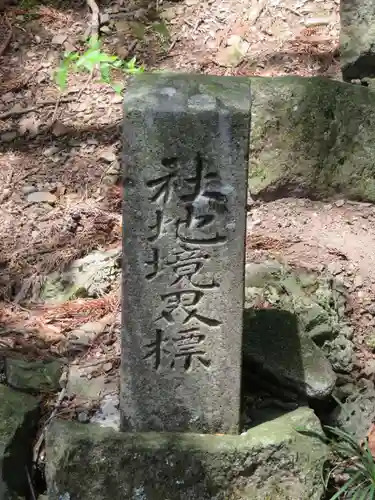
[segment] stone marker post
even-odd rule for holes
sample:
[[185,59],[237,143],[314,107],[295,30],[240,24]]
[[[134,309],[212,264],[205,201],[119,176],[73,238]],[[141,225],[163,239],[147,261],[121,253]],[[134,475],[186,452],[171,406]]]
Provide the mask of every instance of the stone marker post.
[[240,406],[241,352],[244,285],[245,214],[250,126],[250,80],[243,78],[179,75],[146,74],[135,78],[125,96],[124,205],[123,222],[124,234],[123,313],[121,391],[122,431],[183,431],[214,433],[238,433]]

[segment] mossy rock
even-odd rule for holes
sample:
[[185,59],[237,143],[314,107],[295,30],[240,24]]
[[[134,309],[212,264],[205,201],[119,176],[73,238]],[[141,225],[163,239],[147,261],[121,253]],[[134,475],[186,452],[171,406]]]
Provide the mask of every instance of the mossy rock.
[[26,470],[30,467],[32,460],[33,445],[36,437],[39,414],[39,404],[38,399],[30,395],[18,392],[0,384],[0,500],[14,500],[19,497],[27,498],[30,493]]
[[20,359],[6,358],[5,365],[7,384],[16,389],[33,392],[47,392],[59,390],[59,380],[64,366],[58,361],[28,361]]
[[272,260],[259,263],[247,263],[245,269],[245,308],[250,309],[265,303],[277,309],[290,312],[297,317],[300,331],[304,333],[320,346],[327,340],[331,340],[338,334],[344,319],[343,311],[346,303],[346,294],[344,290],[340,290],[336,282],[328,277],[319,277],[311,273],[299,272]]
[[289,196],[323,199],[339,196],[349,199],[375,202],[375,94],[368,88],[317,77],[312,78],[290,77],[279,77],[275,78],[251,78],[252,98],[249,180],[249,190],[253,197],[268,200]]
[[244,368],[253,365],[275,380],[283,387],[290,388],[300,395],[315,399],[321,399],[328,398],[335,387],[336,377],[329,362],[323,353],[308,336],[301,334],[296,317],[288,311],[268,308],[262,309],[245,310],[244,319],[244,336],[243,340]]
[[344,0],[340,2],[340,62],[344,80],[349,81],[352,79],[374,78],[375,74],[375,53],[374,49],[375,43],[375,3],[371,0]]

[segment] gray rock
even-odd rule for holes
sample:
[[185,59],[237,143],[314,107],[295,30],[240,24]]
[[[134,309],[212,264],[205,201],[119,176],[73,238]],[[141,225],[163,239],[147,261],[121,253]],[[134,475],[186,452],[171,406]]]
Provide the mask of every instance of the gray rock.
[[8,500],[19,497],[26,498],[30,493],[26,472],[26,466],[30,468],[33,446],[37,431],[37,425],[39,414],[39,407],[37,398],[17,392],[3,385],[0,385],[0,500]]
[[310,338],[300,332],[297,317],[288,311],[270,308],[264,309],[246,309],[244,317],[244,369],[248,365],[253,365],[262,370],[265,374],[277,380],[280,385],[294,390],[301,395],[316,399],[323,399],[329,397],[335,386],[336,378],[329,362],[322,351],[318,348]]
[[340,331],[341,335],[350,340],[352,340],[352,339],[354,335],[354,328],[348,325],[343,325],[342,327],[341,325]]
[[226,67],[233,67],[237,66],[244,58],[249,48],[249,43],[245,41],[238,36],[234,35],[227,41],[227,46],[219,50],[216,56],[216,61],[218,65]]
[[318,304],[312,304],[306,306],[304,310],[300,312],[300,317],[304,324],[304,327],[310,338],[318,345],[323,345],[324,341],[331,339],[335,336],[336,332],[333,326],[328,312],[323,307]]
[[17,359],[7,358],[5,361],[5,370],[7,383],[13,388],[26,391],[45,392],[55,391],[59,389],[59,380],[62,374],[63,366],[59,361],[43,362],[45,361],[28,361]]
[[53,126],[52,130],[52,134],[56,137],[59,137],[65,135],[69,132],[69,128],[63,123],[59,121],[56,121]]
[[13,101],[15,97],[15,94],[12,92],[8,92],[4,94],[2,94],[1,99],[4,103],[9,103]]
[[360,440],[365,438],[374,420],[375,396],[375,391],[372,383],[366,383],[361,386],[352,384],[348,388],[345,399],[336,408],[330,417],[330,424],[341,428],[348,432],[353,434]]
[[51,41],[52,45],[62,45],[65,41],[67,39],[67,35],[65,34],[55,34]]
[[[246,265],[245,284],[246,309],[245,316],[248,326],[245,330],[245,345],[244,349],[248,362],[255,363],[285,386],[290,386],[302,394],[315,398],[327,397],[333,389],[335,378],[332,371],[330,360],[337,371],[349,371],[352,367],[352,345],[349,339],[353,331],[345,322],[345,311],[347,299],[347,293],[340,283],[328,277],[318,277],[312,273],[300,272],[274,261],[267,261],[262,263],[250,263]],[[252,343],[251,338],[253,328],[256,328],[256,341]],[[324,352],[313,344],[324,347]],[[344,342],[346,349],[341,346]]]
[[104,427],[110,427],[119,430],[120,426],[119,395],[119,390],[118,383],[114,381],[109,382],[105,375],[98,375],[92,376],[93,372],[98,369],[102,370],[102,366],[89,363],[87,365],[83,364],[78,365],[73,365],[69,367],[66,388],[66,394],[68,398],[75,398],[90,408],[96,408],[91,417],[86,410],[78,411],[77,419],[84,424],[89,421]]
[[104,332],[109,322],[108,315],[100,320],[92,322],[85,323],[78,328],[71,331],[68,336],[69,348],[84,348],[90,345],[94,339]]
[[80,411],[77,416],[77,418],[78,422],[83,423],[88,423],[90,420],[90,418],[87,411]]
[[370,304],[366,307],[366,309],[371,315],[375,316],[375,302],[374,302]]
[[92,372],[100,365],[93,365],[90,362],[87,367],[85,364],[79,366],[73,365],[69,367],[68,379],[66,389],[66,393],[69,398],[74,396],[83,401],[99,401],[109,392],[114,389],[113,385],[107,384],[105,375],[91,376]]
[[369,378],[374,379],[375,369],[375,359],[370,359],[365,362],[363,370],[364,375]]
[[110,14],[108,13],[101,13],[100,16],[100,23],[103,24],[108,24],[110,21]]
[[[366,87],[320,78],[278,77],[276,78],[251,78],[252,98],[252,122],[250,148],[249,189],[254,199],[268,200],[287,196],[308,197],[313,195],[314,199],[322,199],[339,194],[347,199],[375,202],[375,154],[373,146],[375,139],[375,101],[373,92]],[[353,2],[353,9],[357,8],[358,2]]]
[[1,142],[6,142],[4,143],[11,142],[18,137],[16,136],[18,135],[16,131],[9,131],[2,133],[0,137]]
[[309,27],[313,27],[325,25],[329,25],[333,20],[329,18],[323,17],[316,17],[312,18],[308,18],[304,20],[304,25],[309,28]]
[[53,194],[48,192],[42,191],[33,191],[28,193],[27,196],[27,201],[30,203],[47,203],[51,205],[55,204],[57,200],[57,197]]
[[21,188],[23,194],[28,195],[37,191],[39,189],[36,186],[32,185],[26,185]]
[[96,297],[101,296],[109,291],[112,285],[117,281],[121,271],[121,249],[112,249],[107,251],[94,251],[83,258],[75,261],[63,272],[55,272],[47,276],[41,294],[41,299],[48,303],[62,303],[68,300],[80,297]]
[[339,336],[331,341],[327,341],[323,346],[323,350],[330,361],[334,370],[338,372],[346,373],[350,373],[353,369],[355,359],[354,346],[352,342],[347,338],[343,335],[339,335]]
[[115,152],[112,147],[108,148],[107,148],[99,153],[99,158],[104,160],[109,163],[116,161],[117,157]]
[[105,33],[103,34],[108,34],[112,33],[113,30],[112,30],[110,26],[104,25],[103,24],[100,28],[100,32]]
[[343,327],[347,326],[343,323],[344,315],[342,308],[346,303],[346,296],[330,278],[319,278],[315,275],[293,270],[286,266],[274,261],[266,261],[262,263],[247,263],[245,270],[245,286],[246,308],[258,307],[262,304],[267,303],[279,309],[289,311],[297,316],[300,330],[312,339],[319,345],[323,345],[324,341],[334,338]]
[[111,393],[104,396],[100,402],[99,408],[90,419],[91,423],[95,423],[103,427],[110,427],[116,430],[120,430],[120,417],[119,402],[119,398],[118,394]]
[[47,157],[51,157],[57,153],[58,153],[61,151],[61,147],[60,147],[57,145],[53,145],[47,148],[43,151],[43,155]]
[[250,130],[250,88],[248,79],[214,77],[202,75],[144,75],[136,79],[125,95],[125,164],[127,168],[124,177],[124,253],[126,259],[123,277],[126,289],[123,306],[125,310],[122,343],[123,352],[121,402],[123,430],[151,431],[236,432],[239,424],[244,250],[246,190],[248,142]]
[[275,283],[280,280],[284,273],[284,269],[282,265],[277,262],[273,261],[268,261],[261,263],[246,263],[245,270],[245,288],[263,288],[269,284]]
[[74,499],[87,500],[140,499],[223,500],[321,500],[324,490],[321,478],[321,469],[329,451],[321,440],[296,431],[298,429],[320,433],[321,428],[318,420],[310,408],[300,408],[295,411],[261,425],[239,436],[198,435],[194,434],[121,433],[95,425],[55,420],[47,432],[46,447],[46,475],[49,499],[54,500],[65,494]]

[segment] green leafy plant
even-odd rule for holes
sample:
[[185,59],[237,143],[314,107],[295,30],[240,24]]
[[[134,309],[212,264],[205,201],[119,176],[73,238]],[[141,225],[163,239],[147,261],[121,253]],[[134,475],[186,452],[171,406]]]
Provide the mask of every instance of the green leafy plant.
[[332,480],[332,476],[338,474],[345,479],[343,485],[333,495],[329,500],[375,500],[375,462],[366,438],[363,444],[359,444],[354,436],[348,432],[329,426],[324,426],[327,435],[304,429],[297,428],[296,430],[301,433],[319,439],[329,446],[333,455],[333,459],[328,462],[329,467],[327,469],[327,462],[323,465],[322,478],[326,491]]
[[334,472],[339,471],[346,479],[342,487],[332,496],[330,500],[342,499],[351,500],[375,500],[375,464],[374,459],[368,445],[367,439],[361,446],[354,437],[349,433],[339,429],[327,426],[325,428],[330,436],[329,442],[332,451],[338,462],[335,466],[331,468],[325,480],[326,487],[330,478]]
[[135,56],[129,61],[124,61],[116,56],[109,55],[101,50],[101,42],[99,38],[95,36],[89,39],[87,45],[87,49],[84,53],[74,52],[65,52],[60,65],[55,72],[55,80],[60,89],[63,90],[67,87],[67,83],[69,72],[85,72],[93,76],[97,73],[100,77],[100,81],[109,84],[119,94],[123,89],[123,84],[114,82],[112,78],[112,70],[119,70],[126,74],[132,74],[139,73],[144,71],[144,67],[137,65]]

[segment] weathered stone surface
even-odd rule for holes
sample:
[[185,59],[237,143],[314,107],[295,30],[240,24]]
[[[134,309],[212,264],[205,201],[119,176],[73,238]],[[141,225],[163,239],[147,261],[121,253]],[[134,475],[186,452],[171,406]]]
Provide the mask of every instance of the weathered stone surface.
[[375,76],[375,4],[370,0],[340,0],[340,61],[344,80],[358,79]]
[[48,362],[42,361],[31,361],[31,362],[20,359],[7,358],[5,362],[5,371],[7,383],[13,388],[28,391],[36,391],[40,392],[47,391],[53,391],[59,389],[59,381],[63,367],[62,363],[58,361],[52,361]]
[[40,191],[34,191],[36,192],[32,192],[27,195],[27,201],[30,203],[47,203],[53,205],[57,202],[57,197],[53,194],[48,192]]
[[375,394],[373,383],[364,379],[360,379],[356,385],[351,383],[347,389],[347,394],[343,397],[343,391],[339,387],[335,394],[341,402],[334,410],[330,417],[330,425],[339,427],[350,433],[354,434],[359,440],[363,440],[367,435],[374,420]]
[[309,197],[317,199],[339,196],[350,199],[375,202],[375,151],[373,145],[375,141],[375,94],[367,88],[321,78],[280,77],[276,78],[251,78],[252,98],[252,118],[250,149],[249,188],[252,197],[268,200],[286,196]]
[[[339,291],[334,281],[318,277],[305,272],[298,272],[275,261],[269,261],[261,263],[247,263],[245,270],[245,316],[244,339],[244,368],[254,365],[262,370],[281,385],[310,398],[324,398],[330,395],[335,385],[335,376],[325,353],[330,357],[330,346],[327,341],[334,341],[343,324],[343,306],[346,297]],[[323,352],[315,343],[326,346]]]
[[113,321],[112,314],[108,314],[99,320],[93,321],[88,322],[81,325],[77,328],[68,333],[69,350],[84,350],[97,338],[104,332],[110,322]]
[[260,263],[252,262],[245,265],[245,299],[247,308],[253,308],[265,303],[274,307],[291,312],[297,317],[300,331],[312,339],[317,345],[322,346],[326,340],[332,340],[347,327],[345,320],[345,313],[347,301],[347,291],[340,282],[330,277],[319,277],[315,274],[296,270],[272,260]]
[[354,351],[354,344],[348,339],[343,335],[338,335],[334,340],[328,341],[323,345],[323,349],[331,364],[335,371],[343,373],[351,373],[354,367],[354,363],[356,358]]
[[81,297],[98,297],[109,291],[112,284],[118,279],[121,269],[121,249],[111,249],[107,251],[95,251],[84,257],[76,260],[63,272],[56,272],[52,273],[47,277],[41,293],[41,299],[48,303],[62,303],[69,300]]
[[295,411],[256,427],[240,436],[219,436],[190,434],[120,433],[93,425],[85,425],[64,421],[54,421],[47,434],[46,451],[48,496],[49,500],[58,500],[60,495],[69,494],[71,499],[90,500],[111,500],[115,499],[142,500],[250,500],[320,500],[323,492],[321,477],[321,466],[327,455],[327,449],[321,441],[296,431],[300,428],[321,433],[319,421],[309,408],[300,408]]
[[112,391],[112,393],[105,395],[99,404],[99,407],[92,417],[90,418],[90,422],[105,427],[110,427],[116,430],[120,430],[120,421],[119,400],[119,396]]
[[238,428],[240,385],[246,188],[250,118],[250,83],[248,79],[208,77],[201,75],[143,75],[136,80],[125,96],[125,171],[124,250],[125,259],[123,312],[124,320],[122,364],[122,421],[124,430],[236,432]]
[[114,384],[108,384],[104,374],[97,375],[99,374],[92,375],[98,367],[89,362],[87,365],[80,363],[80,365],[73,365],[69,367],[68,377],[66,391],[68,396],[71,397],[76,396],[79,400],[88,401],[98,401],[106,394],[114,390]]
[[245,310],[244,341],[244,364],[252,363],[265,372],[269,374],[282,385],[310,398],[322,399],[328,397],[334,389],[336,377],[329,362],[319,348],[306,336],[300,334],[296,317],[291,312],[270,308],[249,310]]
[[30,467],[32,456],[32,447],[35,439],[38,416],[38,400],[32,396],[14,391],[6,386],[0,384],[0,500],[9,500],[14,498],[18,495],[26,498],[30,493],[26,472],[26,466]]

